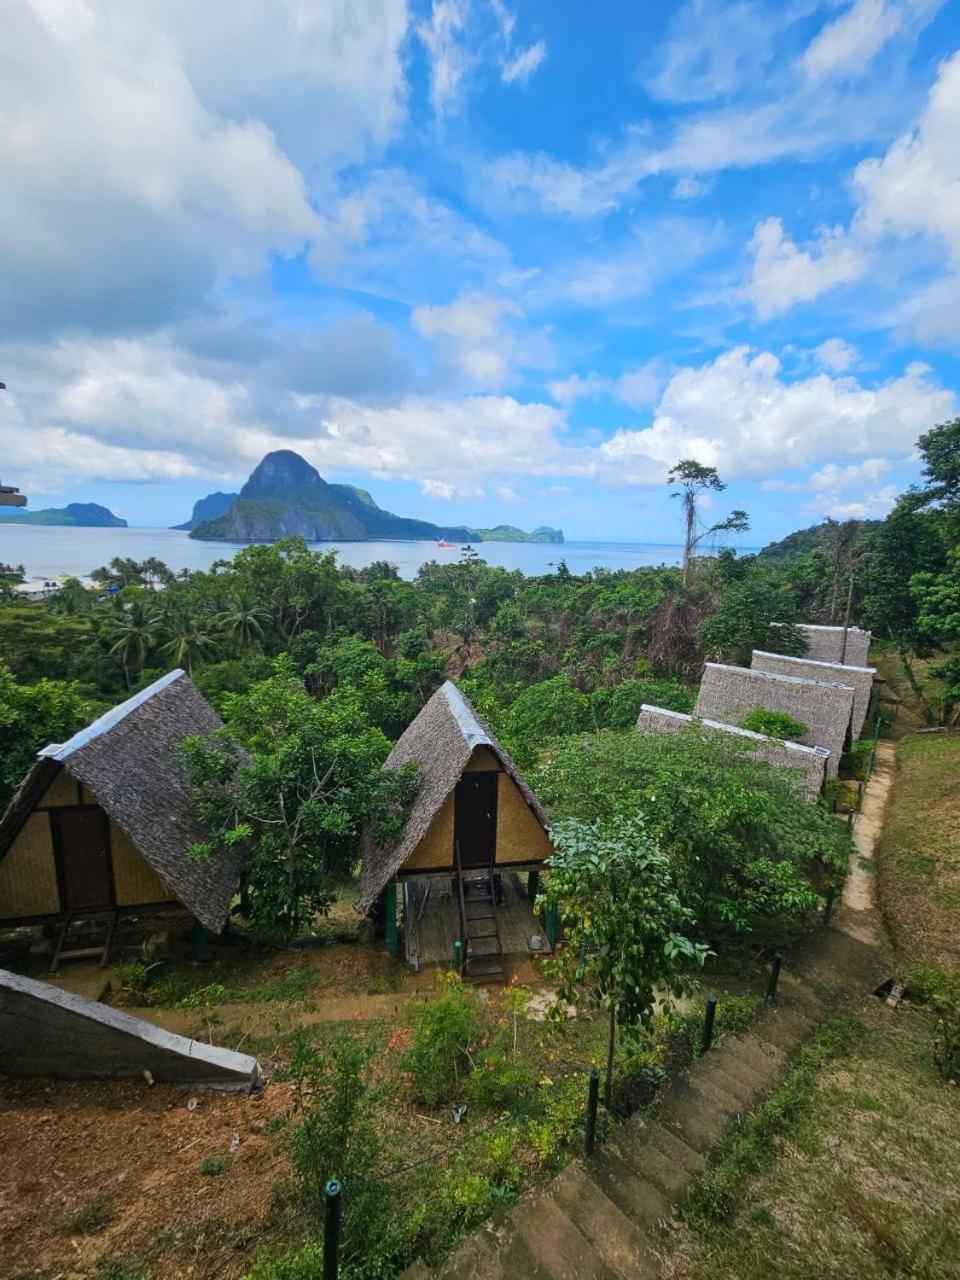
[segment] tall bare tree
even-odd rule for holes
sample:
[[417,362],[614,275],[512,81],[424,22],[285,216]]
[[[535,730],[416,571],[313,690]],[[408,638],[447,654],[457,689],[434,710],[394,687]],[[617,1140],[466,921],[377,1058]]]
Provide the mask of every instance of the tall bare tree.
[[683,509],[685,532],[683,564],[683,581],[685,587],[689,585],[691,563],[697,547],[704,541],[722,533],[746,531],[750,526],[746,511],[736,509],[724,520],[707,527],[699,519],[699,500],[708,491],[723,491],[726,487],[715,468],[689,459],[679,461],[669,472],[667,483],[680,486],[671,496],[680,497]]

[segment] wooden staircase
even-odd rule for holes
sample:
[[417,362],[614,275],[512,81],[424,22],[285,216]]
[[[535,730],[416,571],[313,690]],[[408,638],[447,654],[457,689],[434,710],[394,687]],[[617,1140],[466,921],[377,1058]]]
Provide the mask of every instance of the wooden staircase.
[[458,841],[455,846],[456,877],[459,900],[461,955],[461,976],[468,981],[483,983],[505,981],[502,940],[497,905],[497,895],[494,866],[463,869]]
[[64,960],[87,958],[98,958],[100,968],[105,967],[109,957],[119,913],[114,907],[98,911],[85,910],[69,913],[64,918],[53,955],[49,972],[51,976],[57,973],[60,963]]

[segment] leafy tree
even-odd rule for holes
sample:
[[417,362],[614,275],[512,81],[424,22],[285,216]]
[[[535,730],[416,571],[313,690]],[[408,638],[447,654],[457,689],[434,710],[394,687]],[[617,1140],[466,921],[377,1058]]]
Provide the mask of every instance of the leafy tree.
[[212,657],[220,648],[211,620],[188,606],[176,606],[165,615],[162,625],[169,639],[159,647],[159,652],[170,659],[177,667],[185,667],[188,675],[192,676],[195,662]]
[[226,727],[209,740],[196,735],[186,739],[182,749],[207,838],[190,851],[197,858],[224,856],[240,845],[246,850],[251,920],[260,938],[287,938],[329,907],[336,883],[351,873],[359,859],[359,835],[368,823],[384,838],[398,834],[417,783],[411,772],[382,773],[390,742],[370,724],[361,698],[355,690],[339,690],[317,703],[293,674],[288,660],[280,659],[275,674],[246,693],[222,698]]
[[226,638],[233,641],[242,650],[262,651],[266,627],[270,621],[270,613],[266,606],[258,603],[249,591],[241,590],[231,595],[227,607],[217,614],[213,620],[215,626],[221,630]]
[[923,459],[923,474],[927,483],[917,496],[925,506],[934,503],[941,505],[951,513],[960,508],[960,418],[955,418],[936,426],[919,437],[918,448]]
[[9,668],[0,660],[0,811],[6,805],[12,793],[33,763],[39,750],[50,743],[65,741],[97,715],[102,708],[84,697],[77,683],[43,679],[33,684],[20,684],[15,681]]
[[852,847],[846,830],[821,804],[812,804],[791,772],[756,759],[749,744],[691,727],[681,733],[657,735],[605,732],[559,740],[529,778],[556,821],[568,817],[589,823],[607,824],[618,816],[643,816],[650,839],[669,854],[682,898],[697,914],[698,929],[712,939],[773,927],[781,929],[798,923],[820,900],[813,884],[824,866],[835,876],[842,876]]
[[681,486],[673,495],[681,498],[684,516],[683,584],[686,588],[689,584],[691,563],[697,547],[706,539],[727,532],[744,532],[750,528],[747,513],[737,508],[725,519],[709,527],[704,527],[699,518],[698,503],[703,494],[709,491],[722,491],[727,486],[720,478],[716,468],[699,463],[691,458],[676,463],[669,473],[667,483]]
[[643,703],[685,713],[691,712],[695,700],[692,692],[674,677],[659,678],[635,678],[624,680],[609,688],[603,687],[594,691],[591,697],[593,720],[597,727],[623,730],[635,727]]
[[669,860],[657,847],[638,818],[620,816],[603,825],[571,821],[559,823],[550,830],[557,852],[549,861],[550,874],[546,900],[558,906],[565,932],[565,945],[555,956],[551,972],[559,981],[559,998],[571,1003],[584,986],[594,989],[609,1018],[605,1097],[608,1108],[611,1104],[613,1067],[618,1025],[635,1036],[651,1029],[657,995],[685,996],[692,988],[691,974],[702,966],[710,949],[690,938],[695,922],[694,912],[682,905]]
[[741,578],[725,583],[715,611],[701,622],[697,632],[698,642],[707,656],[716,659],[727,657],[739,663],[749,664],[751,651],[756,648],[782,653],[802,654],[807,647],[803,632],[793,624],[795,607],[789,593],[770,580],[761,569],[752,564]]
[[505,743],[522,768],[532,763],[548,739],[582,731],[590,724],[591,703],[589,697],[573,688],[565,676],[559,675],[525,689],[512,704],[502,720]]

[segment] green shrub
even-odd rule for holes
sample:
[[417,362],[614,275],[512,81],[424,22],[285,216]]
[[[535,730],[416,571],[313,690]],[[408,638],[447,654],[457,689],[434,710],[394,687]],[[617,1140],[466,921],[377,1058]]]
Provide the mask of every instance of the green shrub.
[[752,709],[740,722],[740,728],[774,738],[794,742],[801,740],[807,732],[807,726],[795,720],[788,714],[759,706]]
[[536,1076],[532,1067],[520,1057],[505,1053],[498,1049],[487,1049],[480,1052],[474,1059],[474,1068],[466,1078],[465,1093],[470,1102],[477,1106],[498,1106],[516,1101],[532,1092],[536,1082]]
[[482,1024],[479,1003],[476,993],[466,987],[455,974],[439,974],[437,978],[442,993],[437,1000],[412,1002],[409,1007],[412,1017],[412,1034],[410,1046],[403,1058],[404,1069],[411,1074],[411,1087],[414,1098],[428,1106],[435,1106],[454,1097],[472,1068],[468,1049],[482,1038]]
[[219,1176],[232,1166],[232,1156],[219,1154],[221,1155],[209,1155],[203,1158],[200,1163],[199,1170],[202,1175],[209,1176]]

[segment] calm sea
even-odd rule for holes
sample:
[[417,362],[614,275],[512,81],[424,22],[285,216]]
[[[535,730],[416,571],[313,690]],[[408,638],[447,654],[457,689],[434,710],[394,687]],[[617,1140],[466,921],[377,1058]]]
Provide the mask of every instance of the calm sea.
[[[231,558],[240,547],[234,544],[193,541],[183,531],[140,528],[81,528],[0,524],[0,562],[24,565],[29,577],[53,577],[63,574],[83,576],[117,556],[142,560],[155,556],[174,570],[208,568],[215,560]],[[628,569],[640,566],[680,563],[681,549],[673,544],[570,542],[561,545],[489,542],[476,545],[478,552],[489,564],[536,575],[549,572],[563,558],[572,572],[581,573],[593,568]],[[455,562],[460,556],[460,548],[442,549],[435,542],[368,541],[314,543],[318,550],[336,550],[340,563],[358,568],[382,559],[397,565],[402,577],[412,578],[426,561]]]

